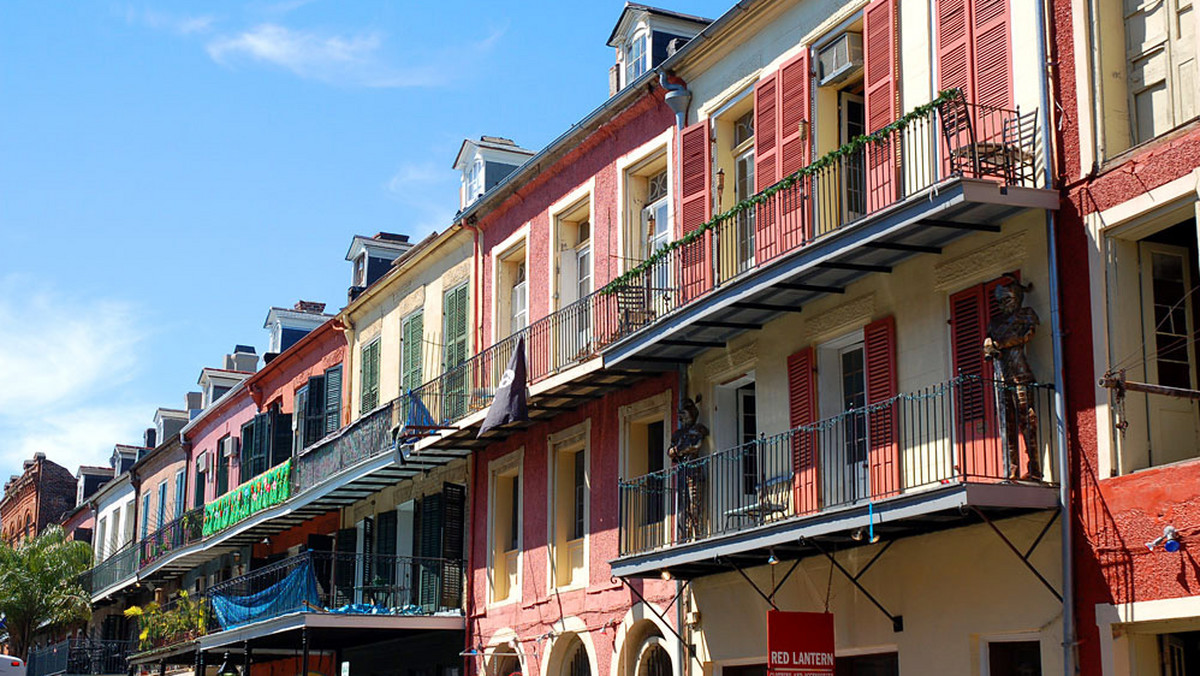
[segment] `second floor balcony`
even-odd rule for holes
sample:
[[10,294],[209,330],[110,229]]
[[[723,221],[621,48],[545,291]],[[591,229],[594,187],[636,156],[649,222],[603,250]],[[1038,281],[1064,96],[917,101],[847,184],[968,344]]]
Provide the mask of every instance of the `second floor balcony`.
[[[772,556],[797,556],[813,549],[806,541],[835,540],[845,545],[906,536],[977,522],[983,514],[1004,516],[1056,507],[1058,493],[1048,477],[1015,480],[1023,457],[1056,457],[1052,389],[1038,384],[1022,391],[971,375],[962,377],[729,448],[620,482],[619,557],[612,565],[615,576],[657,576],[663,571],[685,578],[728,569],[718,558],[735,556],[762,563]],[[1019,395],[1039,422],[1031,430],[1015,416]]]
[[85,592],[89,593],[94,601],[135,581],[138,565],[138,559],[139,547],[134,543],[129,543],[99,562],[92,568],[81,575],[80,580]]
[[128,657],[134,649],[132,642],[117,640],[98,640],[82,638],[66,640],[40,648],[31,649],[27,663],[27,676],[95,676],[124,674],[128,673]]

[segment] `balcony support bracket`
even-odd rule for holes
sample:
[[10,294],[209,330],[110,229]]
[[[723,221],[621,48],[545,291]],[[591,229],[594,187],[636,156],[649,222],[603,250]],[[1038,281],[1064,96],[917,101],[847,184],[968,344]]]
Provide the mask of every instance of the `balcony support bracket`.
[[1060,510],[1054,510],[1052,515],[1027,551],[1022,553],[1004,533],[999,529],[997,525],[976,507],[972,506],[971,508],[1021,561],[1024,565],[1058,601],[1062,603],[1062,595],[1054,587],[1031,562],[1029,558],[1057,518]]
[[824,548],[814,539],[806,539],[805,543],[810,544],[826,557],[834,567],[892,622],[893,631],[898,633],[903,631],[903,617],[899,615],[893,615],[864,587],[860,581],[861,576],[874,564],[891,545],[893,541],[889,540],[863,568],[857,575],[853,575],[838,562],[833,554]]
[[775,610],[780,610],[776,604],[773,599],[776,589],[769,595],[764,592],[744,571],[741,567],[727,559],[723,560],[730,568],[740,574],[745,581]]
[[690,580],[684,580],[669,604],[660,613],[653,604],[647,601],[641,592],[626,579],[627,578],[618,578],[646,608],[648,608],[679,641],[687,650],[693,659],[698,659],[694,645],[685,640],[678,629],[667,619],[666,615],[682,595],[686,593],[690,584]]

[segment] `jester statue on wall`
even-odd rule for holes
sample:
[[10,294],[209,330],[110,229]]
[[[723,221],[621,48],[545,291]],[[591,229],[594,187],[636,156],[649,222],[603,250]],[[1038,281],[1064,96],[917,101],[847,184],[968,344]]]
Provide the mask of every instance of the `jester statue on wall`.
[[[1007,448],[1008,476],[1010,480],[1040,481],[1042,477],[1039,460],[1038,429],[1038,415],[1032,399],[1032,387],[1037,383],[1026,354],[1026,346],[1034,337],[1039,321],[1037,313],[1031,308],[1023,307],[1024,295],[1032,289],[1032,284],[1023,284],[1013,277],[1006,274],[1004,281],[993,290],[998,313],[990,320],[983,346],[985,358],[992,363],[996,379],[1000,385],[999,402],[1002,418],[1002,435]],[[1027,464],[1024,474],[1020,469],[1020,441],[1024,442]]]
[[672,435],[668,455],[678,465],[682,465],[683,492],[681,496],[683,521],[681,525],[682,535],[685,540],[698,539],[702,534],[704,478],[704,469],[697,463],[691,462],[699,457],[701,447],[709,433],[708,427],[699,422],[699,404],[702,398],[698,394],[695,399],[684,397],[678,411],[678,427]]

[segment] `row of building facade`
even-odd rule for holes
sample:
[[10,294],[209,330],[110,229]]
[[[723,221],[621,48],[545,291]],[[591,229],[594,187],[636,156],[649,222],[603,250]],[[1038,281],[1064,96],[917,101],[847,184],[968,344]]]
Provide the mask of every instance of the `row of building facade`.
[[[352,239],[349,303],[334,314],[311,302],[269,311],[270,344],[261,369],[253,349],[239,345],[220,368],[205,368],[185,410],[160,409],[145,442],[89,500],[96,565],[84,578],[95,607],[89,640],[134,640],[130,663],[143,670],[340,676],[765,676],[769,609],[833,613],[839,674],[1184,674],[1200,668],[1200,574],[1192,553],[1200,494],[1196,276],[1200,135],[1196,120],[1194,14],[1183,2],[1122,5],[1106,0],[748,0],[714,20],[627,3],[608,41],[616,52],[608,100],[537,153],[495,136],[465,141],[453,167],[462,173],[461,209],[450,226],[416,243],[389,233]],[[516,348],[524,349],[529,420],[478,433]],[[5,521],[5,537],[27,532]]]

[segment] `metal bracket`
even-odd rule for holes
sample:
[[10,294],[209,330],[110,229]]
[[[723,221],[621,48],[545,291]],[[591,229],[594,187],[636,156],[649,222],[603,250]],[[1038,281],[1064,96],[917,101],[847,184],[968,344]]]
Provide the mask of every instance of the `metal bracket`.
[[775,592],[778,590],[778,587],[769,595],[757,586],[741,568],[731,561],[722,559],[717,559],[727,564],[733,570],[739,573],[746,582],[775,610],[780,610],[773,600]]
[[686,592],[690,584],[690,580],[683,581],[683,584],[661,614],[654,605],[648,602],[639,590],[632,585],[624,578],[609,578],[613,579],[619,579],[661,622],[679,641],[687,650],[693,659],[698,659],[694,646],[685,640],[678,629],[665,617],[665,613],[670,611],[681,595]]
[[1064,598],[1028,559],[1058,517],[1060,510],[1054,510],[1053,514],[1029,548],[1023,554],[1009,539],[985,514],[973,505],[971,508],[997,535],[1022,562],[1029,571],[1034,574],[1046,589],[1061,603]]
[[893,615],[861,584],[860,579],[894,542],[894,540],[888,540],[885,544],[857,574],[853,575],[840,564],[832,554],[826,550],[815,540],[805,540],[806,544],[811,544],[827,558],[848,580],[892,622],[893,632],[903,632],[903,617],[899,615]]

